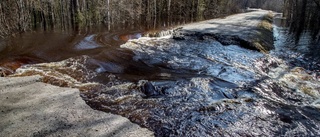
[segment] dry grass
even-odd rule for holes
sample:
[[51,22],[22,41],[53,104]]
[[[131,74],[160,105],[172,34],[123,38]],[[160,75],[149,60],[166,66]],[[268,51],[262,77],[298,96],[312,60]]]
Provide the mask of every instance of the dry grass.
[[263,17],[262,21],[258,24],[258,30],[259,34],[253,42],[253,45],[261,51],[259,52],[267,53],[274,48],[273,41],[273,25],[272,27],[273,19],[273,15],[271,11],[270,13]]
[[268,53],[268,50],[264,48],[264,45],[263,47],[259,41],[255,41],[257,42],[253,42],[253,44],[260,52],[264,53]]
[[271,13],[270,13],[264,17],[262,21],[262,22],[259,23],[258,27],[264,29],[271,31],[273,30],[272,22],[273,18],[273,14]]

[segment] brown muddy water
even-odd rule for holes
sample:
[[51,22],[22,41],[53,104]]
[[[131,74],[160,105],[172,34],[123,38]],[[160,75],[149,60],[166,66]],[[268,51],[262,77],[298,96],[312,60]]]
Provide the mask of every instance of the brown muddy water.
[[[70,58],[85,55],[90,56],[94,60],[95,60],[93,64],[98,65],[104,62],[115,62],[123,64],[129,64],[130,56],[132,56],[131,51],[120,49],[119,46],[127,41],[131,39],[136,39],[146,34],[151,34],[162,28],[160,27],[151,29],[140,27],[132,29],[132,27],[126,28],[119,28],[119,30],[109,30],[102,26],[103,27],[96,28],[92,30],[88,30],[76,32],[72,32],[52,31],[48,32],[38,31],[27,32],[22,34],[17,34],[11,37],[1,40],[1,47],[5,47],[0,52],[0,66],[6,75],[13,74],[17,68],[23,65],[32,64],[52,62],[61,61]],[[113,70],[116,72],[119,70]]]
[[12,74],[17,69],[15,74],[10,76],[42,75],[45,82],[60,86],[80,88],[83,100],[94,109],[121,115],[128,118],[133,122],[154,131],[156,136],[320,136],[320,103],[319,62],[304,57],[305,54],[291,48],[290,37],[287,33],[287,29],[278,24],[277,19],[274,28],[275,45],[276,49],[267,54],[243,48],[237,45],[223,45],[213,39],[194,36],[185,37],[184,40],[176,40],[171,37],[174,33],[167,36],[150,38],[142,36],[151,31],[145,28],[133,29],[125,29],[110,31],[103,29],[94,30],[87,33],[33,32],[22,34],[2,41],[1,45],[8,45],[0,54],[0,65],[6,74]]

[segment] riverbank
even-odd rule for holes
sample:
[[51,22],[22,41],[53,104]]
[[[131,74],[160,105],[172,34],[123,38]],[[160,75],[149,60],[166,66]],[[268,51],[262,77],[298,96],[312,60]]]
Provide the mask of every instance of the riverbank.
[[51,85],[40,82],[43,78],[39,76],[29,76],[31,77],[0,78],[0,136],[82,136],[130,136],[134,137],[149,136],[153,136],[152,132],[135,124],[132,123],[126,118],[108,113],[91,109],[80,96],[80,93],[78,89],[56,87]]

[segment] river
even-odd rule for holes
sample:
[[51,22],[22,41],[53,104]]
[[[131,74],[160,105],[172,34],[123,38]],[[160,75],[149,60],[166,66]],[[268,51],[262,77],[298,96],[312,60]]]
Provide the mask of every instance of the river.
[[[141,29],[136,30],[104,31],[83,34],[45,33],[31,32],[8,39],[1,44],[9,44],[1,53],[1,67],[8,69],[8,75],[17,69],[15,76],[22,76],[39,74],[44,76],[43,81],[54,85],[79,88],[83,99],[94,109],[121,115],[128,118],[133,122],[154,131],[156,136],[252,136],[269,135],[276,136],[280,135],[287,136],[320,136],[320,100],[319,63],[304,56],[305,53],[292,49],[290,45],[291,36],[287,34],[287,29],[278,24],[276,19],[274,27],[275,49],[268,54],[264,54],[257,51],[246,49],[236,45],[224,45],[210,38],[199,39],[194,36],[184,40],[175,40],[168,36],[139,38],[149,30]],[[128,39],[137,39],[127,42]]]

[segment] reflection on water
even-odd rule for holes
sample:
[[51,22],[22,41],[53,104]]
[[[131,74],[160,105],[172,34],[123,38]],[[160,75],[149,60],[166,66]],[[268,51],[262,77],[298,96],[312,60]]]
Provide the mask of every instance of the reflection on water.
[[182,40],[173,40],[170,36],[157,38],[142,38],[124,43],[127,39],[140,37],[142,33],[137,31],[108,33],[97,33],[73,36],[48,34],[47,36],[39,35],[33,41],[16,42],[16,45],[22,44],[20,48],[13,49],[7,48],[1,57],[19,55],[32,56],[33,63],[52,61],[56,62],[28,65],[19,68],[15,76],[33,75],[38,74],[44,76],[43,81],[49,83],[62,86],[79,88],[83,98],[92,108],[121,115],[140,125],[148,128],[155,132],[155,136],[259,136],[263,135],[280,136],[318,136],[320,131],[320,115],[319,111],[320,105],[320,84],[316,67],[309,69],[309,60],[304,58],[303,54],[290,50],[286,42],[288,38],[284,28],[274,26],[276,49],[267,55],[234,45],[224,46],[220,43],[210,38],[200,39],[191,36]]
[[[0,68],[7,74],[11,74],[18,68],[23,65],[30,64],[49,62],[59,61],[78,56],[87,55],[101,62],[109,61],[110,62],[114,61],[118,63],[126,64],[126,62],[116,56],[126,55],[123,57],[130,56],[130,51],[119,49],[119,45],[123,44],[130,39],[136,39],[153,31],[149,29],[141,27],[132,29],[120,28],[117,30],[109,30],[103,27],[100,27],[92,30],[80,31],[72,33],[67,32],[55,31],[46,32],[40,31],[36,31],[20,34],[1,40],[0,47]],[[109,71],[102,69],[107,69],[102,67],[100,71]],[[100,66],[107,66],[100,63]],[[160,25],[158,29],[163,29]],[[97,65],[97,62],[92,64]]]

